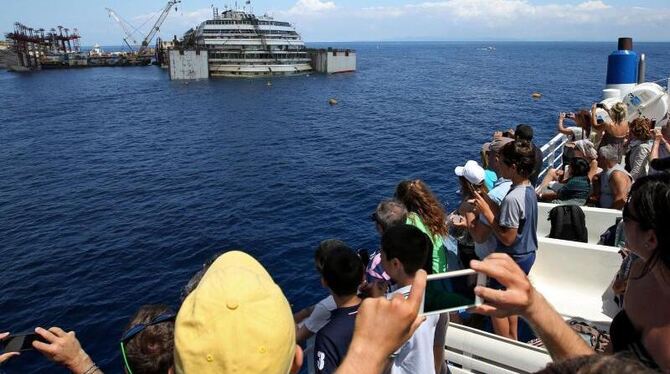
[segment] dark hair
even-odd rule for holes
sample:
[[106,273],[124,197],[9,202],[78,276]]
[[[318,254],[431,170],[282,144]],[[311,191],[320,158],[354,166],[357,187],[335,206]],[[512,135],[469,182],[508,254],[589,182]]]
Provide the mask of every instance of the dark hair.
[[209,259],[203,264],[201,269],[193,275],[186,285],[182,288],[181,295],[181,302],[183,302],[197,287],[205,274],[213,263],[222,255],[227,252],[225,251],[216,254]]
[[572,176],[576,176],[578,177],[583,176],[587,176],[590,169],[589,163],[586,159],[579,157],[575,157],[571,159],[569,164],[570,168],[570,172]]
[[409,275],[413,275],[420,269],[425,269],[430,263],[432,259],[432,243],[429,237],[413,225],[402,224],[390,228],[383,234],[381,246],[387,260],[397,258],[403,265],[405,272]]
[[653,138],[651,128],[652,130],[651,121],[644,117],[639,117],[634,120],[629,124],[630,132],[636,139],[643,141],[647,141]]
[[515,139],[520,140],[532,141],[534,134],[533,129],[530,125],[524,124],[519,124],[516,128],[514,135]]
[[660,262],[667,268],[670,269],[670,231],[666,229],[667,225],[664,223],[670,215],[670,175],[665,173],[646,176],[639,179],[634,183],[630,191],[629,200],[634,210],[635,216],[641,230],[654,230],[657,238],[657,246],[650,258],[645,261],[646,262],[642,275],[646,274],[655,266]]
[[318,272],[322,274],[325,261],[333,249],[340,247],[350,249],[343,241],[336,239],[329,239],[321,241],[314,254],[315,265]]
[[[149,326],[125,343],[125,350],[128,363],[134,374],[166,374],[173,365],[174,339],[174,321],[167,321]],[[127,331],[135,325],[148,323],[162,314],[171,313],[171,308],[165,305],[146,305],[141,307],[126,327],[124,331]]]
[[509,166],[515,165],[517,173],[524,178],[528,178],[534,170],[535,166],[535,152],[530,141],[524,140],[517,140],[507,143],[501,150],[502,161]]
[[408,214],[407,209],[403,203],[395,199],[388,199],[379,203],[373,216],[376,223],[377,223],[381,226],[382,232],[392,226],[405,223]]
[[460,186],[462,196],[466,199],[470,199],[474,197],[471,193],[471,190],[479,193],[480,194],[486,194],[489,192],[484,181],[479,184],[474,184],[469,181],[463,176],[459,176],[458,178]]
[[586,110],[579,110],[575,115],[574,121],[584,130],[585,136],[584,138],[587,139],[590,137],[591,131],[592,116],[590,111]]
[[416,180],[407,180],[400,182],[396,188],[394,197],[404,203],[408,211],[416,213],[421,219],[428,229],[431,235],[436,236],[440,235],[445,236],[449,233],[446,223],[446,216],[443,206],[427,185],[422,180]]
[[594,354],[553,362],[547,365],[547,367],[537,372],[537,374],[607,374],[642,373],[657,373],[650,369],[633,357],[631,353],[625,352],[612,355],[604,354]]
[[360,257],[351,248],[338,246],[332,249],[325,260],[322,272],[323,278],[327,286],[335,296],[348,296],[355,295],[362,281],[365,270]]

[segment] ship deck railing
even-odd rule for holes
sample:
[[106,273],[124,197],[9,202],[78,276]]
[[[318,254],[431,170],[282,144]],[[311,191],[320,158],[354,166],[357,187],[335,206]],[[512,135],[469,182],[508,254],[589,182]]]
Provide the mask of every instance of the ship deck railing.
[[559,133],[551,139],[551,140],[541,147],[543,167],[538,177],[538,181],[542,181],[549,169],[558,169],[562,167],[563,153],[565,144],[569,141],[566,135]]

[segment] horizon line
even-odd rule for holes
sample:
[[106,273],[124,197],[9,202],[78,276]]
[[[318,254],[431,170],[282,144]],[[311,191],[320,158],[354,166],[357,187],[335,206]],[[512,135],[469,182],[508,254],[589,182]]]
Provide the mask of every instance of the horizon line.
[[[312,43],[617,43],[617,40],[521,40],[519,39],[483,40],[430,39],[404,40],[359,40],[337,41],[325,41],[321,40],[315,41],[304,41],[305,44]],[[650,40],[634,40],[634,43],[670,43],[670,40],[666,41]],[[93,44],[84,44],[82,47],[94,46],[96,44],[103,46],[124,46],[121,44],[105,44],[95,43]],[[6,39],[0,39],[1,40],[6,41]]]

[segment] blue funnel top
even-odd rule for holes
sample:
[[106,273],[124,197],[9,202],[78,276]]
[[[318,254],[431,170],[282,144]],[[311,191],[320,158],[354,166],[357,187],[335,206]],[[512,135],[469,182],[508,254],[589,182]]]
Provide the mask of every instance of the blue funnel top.
[[618,50],[612,53],[608,58],[608,63],[606,85],[632,84],[637,84],[638,56],[632,49],[633,47],[633,42],[632,38],[619,38],[618,43]]

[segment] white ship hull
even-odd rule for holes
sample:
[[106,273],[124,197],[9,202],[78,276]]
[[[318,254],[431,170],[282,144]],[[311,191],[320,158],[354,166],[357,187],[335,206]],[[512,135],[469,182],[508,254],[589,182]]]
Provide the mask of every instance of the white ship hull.
[[308,63],[273,65],[261,64],[221,64],[214,61],[210,60],[210,77],[235,77],[233,78],[243,77],[251,78],[256,77],[282,76],[306,74],[312,71],[311,67]]

